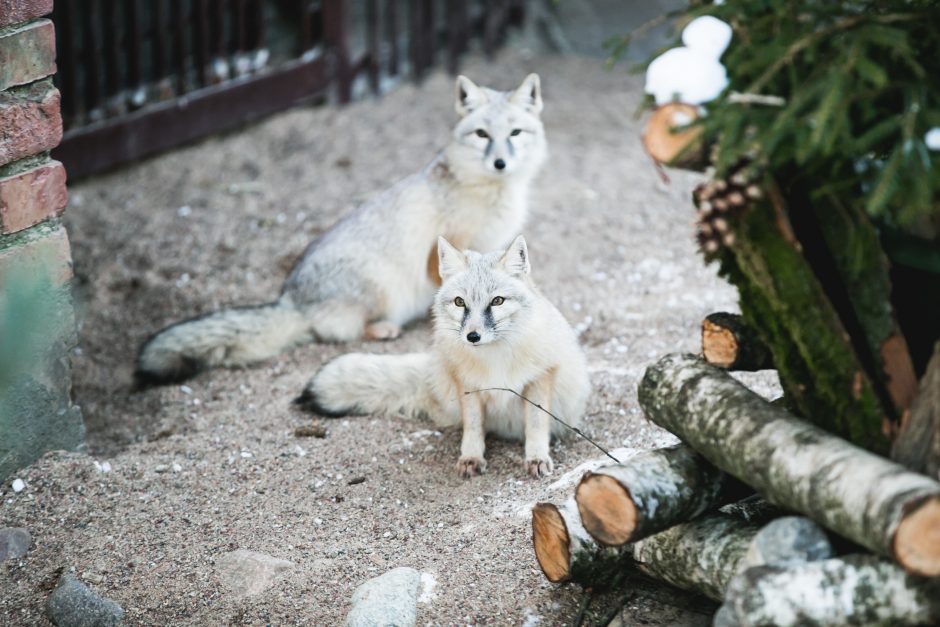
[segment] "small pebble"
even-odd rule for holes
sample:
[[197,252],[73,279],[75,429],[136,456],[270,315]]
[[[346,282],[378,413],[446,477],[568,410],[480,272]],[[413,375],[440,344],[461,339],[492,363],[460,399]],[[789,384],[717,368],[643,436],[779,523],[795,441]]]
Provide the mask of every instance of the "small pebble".
[[21,478],[17,478],[12,481],[11,487],[16,494],[24,490],[26,486],[25,482]]
[[111,600],[96,594],[75,577],[72,573],[66,572],[60,578],[56,587],[48,599],[46,605],[46,612],[51,621],[58,626],[98,626],[103,627],[122,624],[124,612],[120,606]]
[[0,563],[10,559],[16,559],[25,556],[31,544],[31,536],[27,530],[23,528],[0,528]]

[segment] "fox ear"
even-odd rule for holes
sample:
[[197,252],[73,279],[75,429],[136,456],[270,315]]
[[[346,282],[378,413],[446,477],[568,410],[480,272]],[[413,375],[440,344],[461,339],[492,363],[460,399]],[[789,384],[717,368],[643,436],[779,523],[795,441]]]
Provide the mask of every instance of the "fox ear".
[[503,266],[511,275],[518,276],[526,275],[530,273],[530,265],[526,242],[523,236],[518,235],[500,259],[500,262]]
[[539,75],[534,73],[528,75],[517,89],[513,93],[510,98],[510,102],[525,108],[530,112],[538,115],[542,111],[543,105],[541,96],[540,81]]
[[455,109],[460,116],[466,115],[487,102],[488,98],[484,90],[478,86],[465,76],[461,75],[456,79],[456,98]]
[[443,237],[439,235],[438,242],[438,270],[442,280],[446,280],[451,276],[468,268],[468,261],[466,255],[453,246]]

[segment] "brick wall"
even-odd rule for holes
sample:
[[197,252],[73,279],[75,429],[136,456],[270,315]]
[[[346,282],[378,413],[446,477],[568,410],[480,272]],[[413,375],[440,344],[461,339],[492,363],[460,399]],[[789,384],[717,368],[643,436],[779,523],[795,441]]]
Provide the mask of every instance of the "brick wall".
[[50,449],[74,449],[83,445],[84,431],[79,410],[71,404],[69,352],[76,340],[70,288],[72,269],[68,236],[59,218],[67,205],[66,172],[62,164],[50,158],[48,152],[62,141],[61,98],[50,77],[56,72],[54,25],[43,17],[52,11],[53,0],[0,0],[0,482]]

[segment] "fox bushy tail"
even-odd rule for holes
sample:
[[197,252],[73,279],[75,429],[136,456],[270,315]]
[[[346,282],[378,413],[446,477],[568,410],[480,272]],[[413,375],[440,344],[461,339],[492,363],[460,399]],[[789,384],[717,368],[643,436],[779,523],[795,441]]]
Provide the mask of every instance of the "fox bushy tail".
[[310,324],[294,306],[283,300],[258,306],[237,307],[182,321],[159,331],[143,344],[138,357],[135,378],[138,385],[154,385],[178,382],[189,378],[203,370],[220,366],[227,367],[245,365],[274,356],[291,346],[311,339]]
[[416,353],[393,355],[384,355],[353,353],[340,356],[325,364],[314,376],[295,402],[305,408],[318,414],[332,417],[378,413],[403,414],[410,416],[425,415],[432,411],[435,402],[432,392],[432,359],[429,353]]

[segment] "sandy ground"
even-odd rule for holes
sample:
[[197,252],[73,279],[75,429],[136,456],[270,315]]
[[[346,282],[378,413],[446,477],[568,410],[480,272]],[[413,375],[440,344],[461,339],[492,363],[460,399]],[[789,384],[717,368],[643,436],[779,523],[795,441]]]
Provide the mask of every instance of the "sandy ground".
[[[74,357],[75,395],[87,421],[90,455],[53,453],[18,474],[28,485],[19,495],[3,485],[0,526],[27,526],[35,547],[18,563],[0,565],[0,624],[45,624],[42,605],[61,568],[75,569],[92,588],[123,605],[128,624],[341,624],[357,585],[396,566],[412,566],[437,578],[433,598],[419,605],[418,624],[570,625],[584,597],[580,588],[550,586],[539,571],[531,546],[529,508],[535,501],[569,494],[562,483],[599,452],[581,440],[553,448],[556,472],[548,481],[524,478],[520,444],[488,441],[489,474],[464,482],[452,472],[460,444],[457,432],[436,433],[429,424],[377,417],[329,421],[327,438],[295,438],[294,428],[311,421],[289,404],[320,363],[346,349],[401,352],[428,345],[428,323],[415,324],[399,341],[342,347],[310,345],[251,369],[207,372],[187,385],[131,393],[132,359],[144,337],[165,324],[232,303],[258,303],[272,298],[305,244],[365,197],[419,168],[446,142],[453,119],[451,78],[436,73],[421,86],[406,85],[383,98],[340,108],[303,108],[73,187],[67,222],[74,246],[81,331]],[[696,254],[691,237],[690,175],[674,173],[668,186],[660,181],[640,147],[635,113],[641,97],[640,81],[595,59],[527,58],[510,51],[494,63],[471,62],[464,71],[480,83],[510,89],[530,70],[542,75],[551,158],[536,185],[527,235],[536,280],[581,333],[594,387],[586,421],[590,435],[607,447],[652,448],[674,440],[644,419],[636,403],[636,385],[646,365],[667,351],[696,351],[700,319],[710,311],[735,309],[736,295]],[[251,549],[292,561],[297,567],[260,596],[240,600],[220,584],[214,562],[233,549]],[[708,625],[707,602],[640,583],[621,616],[625,625]],[[616,594],[591,601],[592,621],[607,611]],[[113,470],[104,474],[94,464],[105,460]]]

